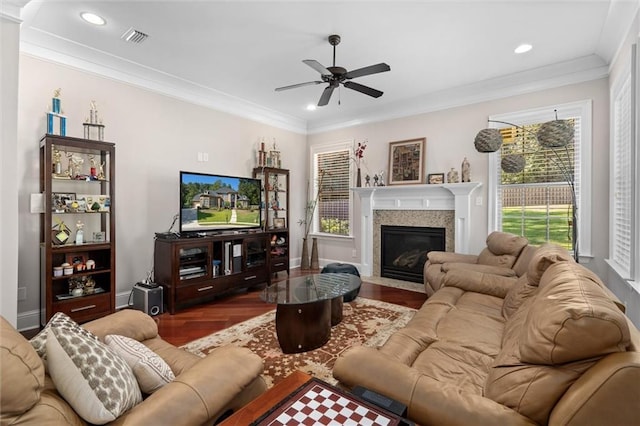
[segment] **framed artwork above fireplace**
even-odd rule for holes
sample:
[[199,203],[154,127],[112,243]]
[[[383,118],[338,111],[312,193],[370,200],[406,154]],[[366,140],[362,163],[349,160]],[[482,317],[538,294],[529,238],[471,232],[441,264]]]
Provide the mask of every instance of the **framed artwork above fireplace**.
[[420,184],[424,183],[424,174],[426,138],[413,139],[394,142],[390,142],[389,147],[389,174],[388,185],[409,184]]

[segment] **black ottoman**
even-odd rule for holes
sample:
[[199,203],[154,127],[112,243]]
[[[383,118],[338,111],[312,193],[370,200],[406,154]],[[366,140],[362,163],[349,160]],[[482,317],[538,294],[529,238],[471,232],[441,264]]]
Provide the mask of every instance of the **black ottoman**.
[[[350,264],[340,263],[332,263],[325,266],[321,271],[321,273],[346,273],[354,275],[360,277],[359,272],[356,267]],[[359,285],[358,288],[344,295],[343,300],[345,302],[350,302],[354,300],[357,296],[361,287]]]

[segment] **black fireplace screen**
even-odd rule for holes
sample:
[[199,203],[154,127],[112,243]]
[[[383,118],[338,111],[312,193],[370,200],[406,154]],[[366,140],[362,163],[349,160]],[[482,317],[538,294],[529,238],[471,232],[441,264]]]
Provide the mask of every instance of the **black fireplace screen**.
[[398,226],[390,226],[382,225],[381,230],[381,276],[408,281],[423,283],[423,270],[427,257],[427,253],[434,250],[445,251],[445,228]]

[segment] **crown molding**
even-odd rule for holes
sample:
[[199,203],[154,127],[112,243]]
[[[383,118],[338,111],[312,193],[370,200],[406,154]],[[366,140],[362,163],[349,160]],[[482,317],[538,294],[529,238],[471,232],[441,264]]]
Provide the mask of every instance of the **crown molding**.
[[608,65],[596,54],[552,65],[431,93],[406,100],[383,104],[334,119],[322,120],[307,120],[287,115],[254,103],[118,57],[108,55],[84,45],[38,30],[30,29],[28,36],[22,38],[20,48],[22,53],[146,89],[154,92],[286,130],[301,134],[316,134],[371,123],[395,119],[514,96],[607,77],[609,73]]
[[[92,48],[36,30],[36,34],[32,33],[22,39],[20,45],[20,52],[31,56],[139,87],[164,95],[220,111],[279,128],[302,134],[307,134],[307,121],[287,115],[245,100],[145,66],[113,56],[109,56]],[[55,39],[54,44],[41,41]],[[57,50],[48,46],[58,46]]]
[[22,19],[20,17],[22,8],[31,0],[2,0],[0,3],[0,19],[16,23],[22,23]]
[[388,104],[381,108],[361,112],[358,116],[344,117],[338,121],[323,121],[309,122],[307,134],[316,134],[371,123],[395,119],[510,97],[608,77],[609,73],[608,66],[603,60],[595,55],[522,72],[440,91],[434,92],[405,101]]

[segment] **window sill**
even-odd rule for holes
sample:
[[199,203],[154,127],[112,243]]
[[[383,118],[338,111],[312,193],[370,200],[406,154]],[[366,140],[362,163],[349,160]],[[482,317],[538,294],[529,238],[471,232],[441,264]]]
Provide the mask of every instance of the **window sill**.
[[324,233],[310,233],[308,238],[317,238],[323,240],[334,240],[351,241],[355,239],[355,237],[350,235],[350,236],[337,235]]
[[612,271],[617,275],[620,280],[624,281],[634,290],[638,293],[640,293],[640,282],[629,279],[627,279],[623,278],[623,276],[620,272],[615,263],[609,259],[605,259],[605,261],[611,270]]

